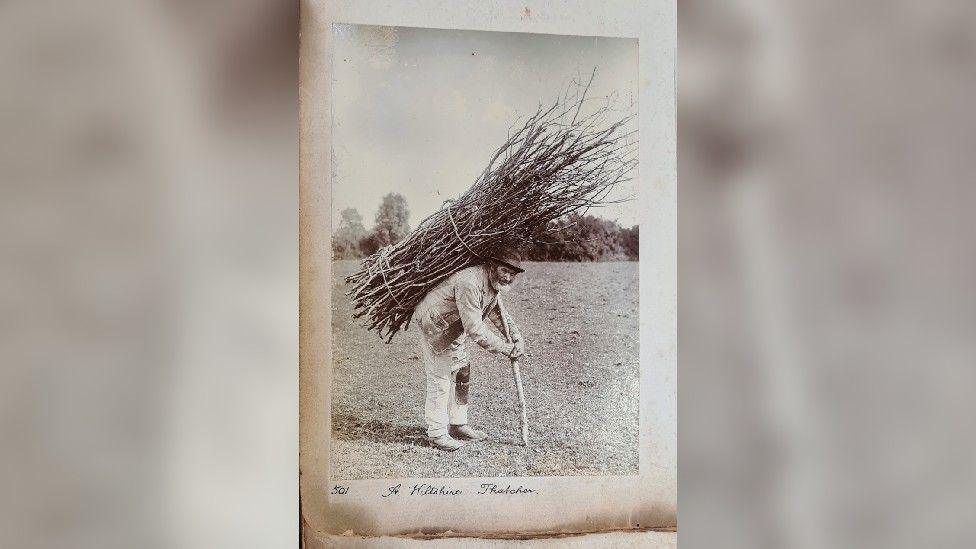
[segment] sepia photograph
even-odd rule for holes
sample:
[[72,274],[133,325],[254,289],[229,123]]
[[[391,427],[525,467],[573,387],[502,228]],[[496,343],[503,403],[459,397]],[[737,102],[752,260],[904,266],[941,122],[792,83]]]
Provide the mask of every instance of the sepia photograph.
[[641,387],[639,282],[638,47],[637,39],[562,35],[333,24],[331,181],[332,335],[330,478],[337,479],[428,478],[639,475]]

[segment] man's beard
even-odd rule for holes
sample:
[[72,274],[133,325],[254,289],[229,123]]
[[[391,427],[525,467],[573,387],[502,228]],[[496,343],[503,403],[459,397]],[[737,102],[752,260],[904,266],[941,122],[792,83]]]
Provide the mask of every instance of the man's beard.
[[504,284],[500,282],[498,282],[495,286],[496,291],[501,294],[509,292],[511,289],[511,284]]

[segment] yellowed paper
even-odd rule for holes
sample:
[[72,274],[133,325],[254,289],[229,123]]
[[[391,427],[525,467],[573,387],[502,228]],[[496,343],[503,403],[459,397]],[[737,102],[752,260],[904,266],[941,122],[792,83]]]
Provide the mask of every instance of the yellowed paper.
[[421,540],[389,537],[369,538],[348,535],[339,536],[308,532],[305,541],[307,549],[331,548],[400,548],[404,547],[441,548],[455,548],[461,546],[472,548],[510,548],[514,549],[527,547],[568,549],[577,548],[593,549],[600,548],[627,549],[674,549],[677,545],[677,531],[643,531],[641,532],[619,532],[506,540],[464,537],[447,537]]
[[[347,534],[346,541],[364,536],[406,536],[454,534],[495,537],[523,533],[541,536],[563,533],[676,528],[676,200],[674,90],[674,4],[669,2],[622,2],[569,8],[561,3],[467,2],[308,2],[302,4],[301,41],[300,231],[301,489],[303,522],[314,537]],[[526,44],[511,57],[551,49],[554,60],[565,57],[565,51],[614,52],[600,66],[625,68],[601,77],[630,93],[629,104],[637,110],[639,172],[631,201],[613,213],[644,232],[639,262],[566,265],[535,264],[526,268],[524,290],[572,292],[572,280],[604,277],[600,290],[582,291],[578,304],[606,315],[594,331],[566,330],[567,341],[548,341],[526,320],[537,316],[542,324],[564,321],[569,309],[541,317],[537,305],[506,298],[516,322],[525,319],[539,353],[534,370],[531,356],[521,362],[536,423],[530,430],[535,446],[521,447],[511,426],[516,419],[475,416],[494,427],[489,449],[441,455],[424,443],[423,368],[410,333],[401,334],[385,348],[357,332],[353,344],[343,281],[356,262],[333,262],[333,235],[338,225],[337,210],[369,193],[373,180],[407,171],[391,154],[365,158],[363,150],[385,149],[341,125],[368,119],[346,116],[345,98],[369,97],[368,84],[409,90],[409,83],[390,77],[392,65],[411,63],[405,48],[442,43],[497,44],[512,40]],[[558,453],[544,434],[565,428],[564,422],[546,426],[540,411],[542,356],[569,348],[561,368],[577,368],[567,392],[549,406],[583,426],[574,439],[557,439],[568,448]],[[403,394],[371,393],[370,386],[387,387],[386,378],[361,379],[385,368],[379,359],[416,362],[415,370],[404,369]],[[415,211],[430,203],[409,193],[455,195],[448,180],[435,185],[418,177],[398,188]],[[505,387],[498,373],[505,363],[475,350],[471,354],[481,386]],[[446,97],[437,107],[467,112],[465,81],[436,81]],[[634,406],[593,404],[603,415],[562,409],[593,395],[634,402]],[[445,165],[425,156],[418,172],[436,180],[438,171],[463,172],[464,165]],[[543,81],[541,75],[509,73],[495,76],[517,82]],[[618,334],[615,345],[585,339],[601,330]],[[415,426],[404,420],[388,421],[376,409],[416,416]],[[407,102],[388,112],[408,116],[426,111]],[[613,428],[633,431],[633,441],[614,445]],[[514,397],[480,393],[471,407]],[[625,380],[629,353],[633,353],[633,386]],[[628,51],[636,57],[627,87]],[[556,291],[539,287],[569,281]],[[615,349],[623,358],[604,364]],[[622,380],[608,380],[619,365]],[[363,442],[361,432],[381,434]],[[429,53],[430,63],[447,62]],[[417,139],[404,137],[404,148]],[[402,451],[402,460],[387,454]],[[587,57],[579,65],[596,63]]]

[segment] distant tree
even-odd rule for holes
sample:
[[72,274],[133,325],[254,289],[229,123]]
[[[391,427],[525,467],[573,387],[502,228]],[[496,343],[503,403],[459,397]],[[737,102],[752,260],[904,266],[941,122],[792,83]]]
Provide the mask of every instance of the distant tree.
[[636,226],[631,229],[624,229],[614,221],[588,215],[580,215],[574,213],[549,223],[545,230],[536,235],[534,244],[525,251],[527,259],[538,261],[601,261],[637,259],[637,237]]
[[395,244],[404,238],[409,234],[409,211],[406,201],[403,196],[397,193],[391,193],[384,196],[376,214],[374,227],[368,234],[360,240],[360,250],[365,255],[370,255],[385,246]]
[[352,259],[362,257],[362,252],[360,248],[360,241],[365,237],[367,233],[362,221],[362,217],[355,208],[346,208],[341,212],[341,216],[339,224],[333,236],[333,251],[335,259]]
[[582,241],[586,250],[587,258],[592,261],[625,259],[626,255],[620,244],[620,227],[616,222],[592,216],[584,216],[582,220],[583,236]]
[[629,260],[639,260],[639,225],[635,225],[628,229],[622,229],[620,233],[620,244],[627,256]]

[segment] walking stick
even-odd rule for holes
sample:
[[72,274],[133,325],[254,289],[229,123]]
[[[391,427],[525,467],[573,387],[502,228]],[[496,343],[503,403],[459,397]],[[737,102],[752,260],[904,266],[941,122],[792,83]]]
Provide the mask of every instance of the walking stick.
[[[516,386],[520,416],[521,439],[524,446],[528,445],[528,424],[523,386],[521,378],[519,365],[517,359],[511,358],[511,367]],[[514,343],[505,310],[499,295],[497,303],[505,334],[508,343]]]

